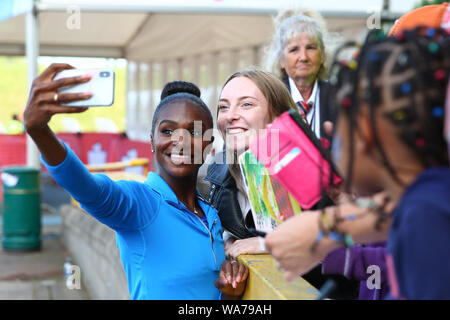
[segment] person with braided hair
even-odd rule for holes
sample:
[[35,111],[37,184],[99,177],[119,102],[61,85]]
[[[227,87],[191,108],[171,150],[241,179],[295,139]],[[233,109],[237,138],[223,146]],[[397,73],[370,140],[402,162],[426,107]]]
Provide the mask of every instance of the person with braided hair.
[[[332,95],[340,112],[334,137],[333,153],[339,168],[346,180],[347,190],[362,196],[373,197],[370,201],[359,199],[350,203],[292,218],[266,237],[266,246],[287,272],[287,278],[292,279],[308,270],[328,255],[335,248],[352,244],[388,240],[386,261],[392,297],[414,299],[450,299],[450,279],[447,273],[450,267],[447,245],[450,241],[450,209],[448,198],[450,191],[450,173],[447,146],[443,136],[444,106],[450,68],[450,44],[448,35],[443,29],[422,28],[411,31],[406,31],[388,39],[379,32],[370,33],[355,62],[346,64],[334,63],[335,75],[331,70]],[[291,245],[286,248],[288,237]]]

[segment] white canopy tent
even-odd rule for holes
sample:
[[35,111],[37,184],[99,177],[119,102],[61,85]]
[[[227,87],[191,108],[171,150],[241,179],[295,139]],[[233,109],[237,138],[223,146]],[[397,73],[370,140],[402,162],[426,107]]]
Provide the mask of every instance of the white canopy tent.
[[[0,22],[0,55],[27,55],[30,81],[37,76],[37,56],[103,57],[108,58],[124,58],[128,60],[127,109],[127,131],[130,137],[136,139],[148,139],[148,130],[154,106],[159,99],[159,91],[165,82],[177,79],[194,81],[201,87],[204,100],[208,102],[214,115],[218,87],[230,73],[250,65],[260,65],[265,44],[269,41],[273,33],[272,16],[282,9],[305,6],[320,11],[325,18],[331,35],[327,43],[331,48],[344,39],[361,39],[366,31],[367,19],[382,7],[382,1],[370,1],[362,0],[358,2],[343,0],[334,5],[332,1],[323,0],[319,3],[302,1],[284,0],[193,0],[189,1],[169,0],[135,0],[131,1],[111,0],[36,0],[22,13]],[[28,143],[28,165],[39,166],[37,151]],[[411,8],[397,8],[398,12],[389,14],[395,18]],[[351,10],[342,11],[346,2],[351,4]]]

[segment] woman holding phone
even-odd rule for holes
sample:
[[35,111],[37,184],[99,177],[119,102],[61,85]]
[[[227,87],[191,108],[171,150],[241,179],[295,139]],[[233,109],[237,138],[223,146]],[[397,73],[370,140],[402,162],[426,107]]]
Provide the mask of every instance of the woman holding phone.
[[[52,64],[33,82],[24,116],[26,130],[40,150],[42,160],[55,180],[72,195],[89,214],[115,231],[121,258],[127,278],[131,299],[200,299],[237,298],[243,293],[248,272],[245,266],[225,260],[221,223],[215,210],[201,197],[196,189],[197,173],[200,165],[191,160],[197,152],[202,154],[209,142],[203,139],[203,132],[213,127],[213,120],[208,108],[200,98],[200,92],[194,84],[182,82],[170,83],[171,88],[163,98],[154,113],[150,138],[158,171],[149,173],[145,184],[134,181],[112,181],[104,174],[91,174],[65,143],[57,139],[48,124],[53,114],[85,112],[88,108],[64,107],[61,103],[91,98],[92,93],[58,93],[58,88],[84,83],[90,80],[90,76],[81,76],[54,80],[55,75],[60,71],[74,68],[66,64]],[[194,123],[201,123],[200,132]]]

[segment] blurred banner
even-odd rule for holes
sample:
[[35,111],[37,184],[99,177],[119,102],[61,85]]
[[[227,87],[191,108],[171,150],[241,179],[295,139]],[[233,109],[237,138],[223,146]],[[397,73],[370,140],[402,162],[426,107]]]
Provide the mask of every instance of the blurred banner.
[[[134,141],[121,134],[101,133],[85,133],[81,134],[71,133],[57,133],[57,137],[65,142],[86,165],[101,165],[110,162],[123,162],[132,160],[138,158],[147,158],[149,161],[147,171],[152,171],[153,159],[153,155],[149,142]],[[26,165],[26,138],[25,134],[8,135],[9,134],[0,134],[0,176],[5,166],[22,166]],[[143,175],[145,171],[143,167],[133,167],[125,169],[125,171]],[[0,180],[0,205],[3,200],[2,184]],[[41,170],[46,171],[45,167],[41,165]]]
[[31,10],[33,2],[32,0],[1,0],[0,3],[0,21],[3,20],[10,18],[14,16],[19,15],[28,11]]
[[[146,170],[141,167],[134,167],[126,168],[125,171],[143,175],[145,172],[152,171],[153,163],[153,155],[149,142],[136,141],[128,139],[126,136],[116,133],[85,133],[81,134],[71,133],[59,133],[55,135],[65,142],[85,164],[92,165],[101,165],[107,162],[123,162],[132,160],[138,158],[145,158],[149,160]],[[22,134],[0,134],[0,176],[5,167],[12,166],[25,166],[27,162],[26,157],[26,137],[23,132]],[[0,205],[3,201],[3,186],[0,180]],[[41,164],[42,171],[48,170]]]
[[[86,133],[82,134],[66,133],[58,133],[57,137],[67,143],[84,164],[95,165],[103,164],[107,162],[115,162],[126,161],[137,158],[145,158],[149,159],[148,171],[152,169],[152,155],[150,143],[131,140],[120,134],[104,133]],[[3,166],[20,165],[26,165],[26,139],[25,134],[10,135],[4,134],[0,134],[0,171]]]

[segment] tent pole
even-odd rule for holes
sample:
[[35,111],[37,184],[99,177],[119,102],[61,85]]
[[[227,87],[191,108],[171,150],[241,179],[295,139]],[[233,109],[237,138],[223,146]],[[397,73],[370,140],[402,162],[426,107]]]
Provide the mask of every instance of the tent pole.
[[[36,1],[33,1],[33,6],[31,10],[26,13],[26,49],[27,71],[28,92],[29,92],[33,81],[37,76],[38,72],[38,62],[37,62],[39,54],[39,34],[38,11],[36,5]],[[26,151],[27,159],[27,166],[31,167],[40,168],[40,163],[39,152],[36,146],[31,138],[27,135]]]
[[[147,115],[145,121],[149,129],[151,126],[152,120],[154,112],[155,107],[154,88],[154,68],[153,61],[149,61],[147,64],[148,66],[147,73],[147,77],[148,81],[147,84],[147,88],[146,88],[149,92],[150,93],[147,107]],[[149,138],[147,134],[146,139],[148,139]]]

